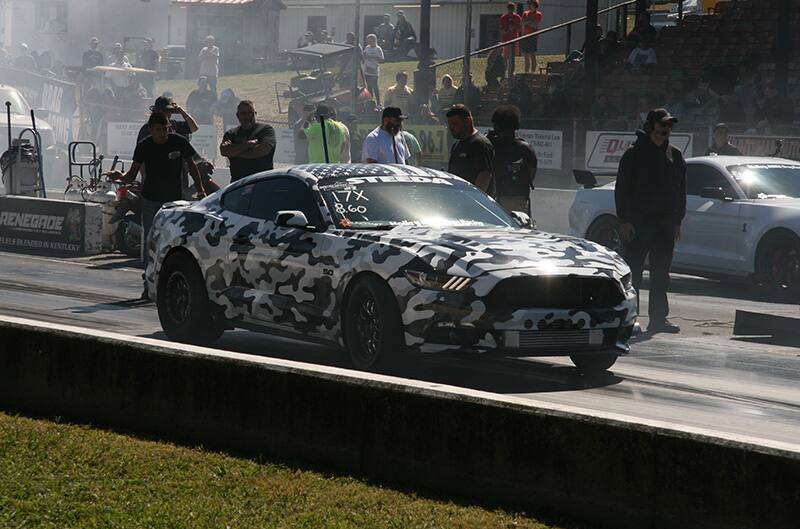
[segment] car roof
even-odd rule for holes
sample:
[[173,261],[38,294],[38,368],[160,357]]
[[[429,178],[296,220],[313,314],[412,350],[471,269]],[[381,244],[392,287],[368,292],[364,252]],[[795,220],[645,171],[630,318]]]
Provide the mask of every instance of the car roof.
[[687,159],[687,163],[699,163],[707,165],[711,165],[724,171],[727,167],[741,165],[749,165],[753,164],[758,165],[768,164],[787,165],[796,165],[800,166],[800,162],[788,159],[772,157],[746,156],[704,156],[700,157],[695,157]]
[[287,54],[296,56],[325,57],[351,52],[354,48],[353,46],[342,43],[320,43],[288,51]]
[[309,164],[292,167],[288,173],[298,176],[312,176],[322,184],[332,183],[336,181],[355,177],[388,176],[416,176],[452,179],[458,178],[448,173],[438,170],[407,165],[381,164],[360,164]]

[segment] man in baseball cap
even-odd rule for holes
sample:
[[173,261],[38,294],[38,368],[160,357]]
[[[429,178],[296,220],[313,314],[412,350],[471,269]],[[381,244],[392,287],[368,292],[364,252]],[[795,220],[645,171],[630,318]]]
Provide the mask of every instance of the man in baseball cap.
[[[199,127],[195,119],[181,107],[175,104],[171,96],[163,95],[156,98],[154,104],[149,107],[151,112],[163,114],[168,119],[170,132],[174,132],[190,140],[191,134],[197,131]],[[149,135],[147,123],[140,130],[137,139],[137,143],[145,138]],[[171,118],[173,114],[178,114],[184,119],[180,120]]]
[[726,123],[718,123],[713,130],[712,141],[710,146],[705,155],[736,156],[742,156],[742,152],[729,142],[729,129]]
[[100,53],[98,49],[99,45],[99,39],[93,36],[90,40],[90,46],[89,50],[85,51],[82,56],[82,67],[84,71],[104,64],[104,59],[102,53]]
[[371,132],[364,140],[362,148],[362,161],[366,163],[382,163],[406,165],[412,156],[409,148],[401,132],[402,122],[406,117],[398,107],[385,107],[382,113],[382,123]]
[[678,120],[665,109],[659,108],[649,112],[641,130],[637,132],[637,141],[623,154],[619,167],[615,191],[617,216],[620,222],[619,233],[623,254],[632,271],[632,283],[638,294],[641,285],[644,263],[649,255],[650,282],[648,332],[680,333],[680,328],[667,320],[669,309],[667,294],[670,280],[669,271],[672,261],[674,246],[680,238],[682,221],[686,211],[686,165],[681,151],[670,144],[670,135]]

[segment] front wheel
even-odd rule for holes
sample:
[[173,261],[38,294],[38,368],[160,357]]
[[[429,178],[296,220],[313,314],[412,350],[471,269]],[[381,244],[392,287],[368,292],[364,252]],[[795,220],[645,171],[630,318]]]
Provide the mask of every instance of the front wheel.
[[592,241],[602,245],[620,254],[623,248],[619,232],[619,228],[620,224],[618,218],[608,215],[599,218],[592,224],[587,232],[586,238]]
[[765,290],[767,295],[772,299],[780,301],[794,302],[800,299],[800,238],[790,233],[777,233],[769,235],[760,245],[756,261],[756,282]]
[[199,345],[210,345],[217,341],[224,331],[223,326],[213,316],[213,310],[201,271],[192,257],[183,253],[177,253],[167,258],[160,271],[157,292],[157,300],[158,314],[163,330],[169,338],[175,341]]
[[606,371],[614,365],[619,355],[607,353],[600,354],[571,355],[570,359],[579,371],[584,374],[598,374]]
[[346,304],[345,311],[345,339],[347,352],[352,365],[361,370],[372,370],[388,363],[390,359],[400,354],[403,349],[402,325],[398,306],[391,289],[380,279],[373,277],[365,277],[355,284]]

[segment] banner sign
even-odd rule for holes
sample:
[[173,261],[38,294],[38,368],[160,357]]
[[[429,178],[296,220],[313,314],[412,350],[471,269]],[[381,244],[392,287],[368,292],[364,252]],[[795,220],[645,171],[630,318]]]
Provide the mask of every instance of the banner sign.
[[73,139],[72,128],[77,105],[78,85],[70,82],[40,75],[29,71],[6,67],[0,67],[0,78],[3,84],[10,86],[19,90],[30,105],[37,109],[47,110],[48,116],[36,116],[51,125],[53,129],[55,143],[65,147]]
[[800,160],[800,138],[795,137],[762,136],[748,135],[729,135],[729,141],[742,152],[743,155],[750,156],[772,156],[776,151],[776,142],[782,139],[782,145],[780,157],[795,160]]
[[[563,136],[563,132],[558,130],[545,130],[521,129],[517,131],[517,136],[530,144],[533,148],[537,157],[539,170],[546,169],[560,170],[562,166]],[[491,129],[491,127],[477,127],[483,134],[487,134]]]
[[218,148],[217,133],[217,129],[215,125],[207,124],[200,124],[198,131],[191,134],[191,144],[200,155],[204,158],[212,161],[216,160]]
[[0,247],[18,251],[59,255],[85,255],[100,252],[100,234],[102,226],[101,205],[26,197],[0,196]]
[[123,160],[131,160],[136,146],[139,132],[143,123],[123,122],[109,122],[107,125],[107,132],[106,157],[112,160],[114,156],[118,156]]
[[[594,131],[586,131],[586,169],[592,171],[616,172],[623,154],[637,139],[636,134],[628,132]],[[693,134],[679,133],[673,133],[670,139],[671,144],[681,150],[685,158],[692,156]]]

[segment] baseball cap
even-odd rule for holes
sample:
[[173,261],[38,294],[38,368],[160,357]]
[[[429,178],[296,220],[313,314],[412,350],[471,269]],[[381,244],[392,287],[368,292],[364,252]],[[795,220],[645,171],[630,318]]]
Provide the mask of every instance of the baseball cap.
[[153,111],[166,110],[173,106],[173,102],[172,97],[160,96],[155,100],[154,105],[150,106],[150,110]]
[[400,15],[405,16],[405,14],[403,10],[398,10],[396,13],[396,15]]
[[716,132],[717,130],[722,129],[729,130],[729,128],[727,124],[725,123],[719,123],[714,126],[713,131]]
[[393,118],[402,120],[407,119],[407,116],[403,115],[401,109],[397,107],[384,107],[382,114],[382,118]]
[[93,37],[90,39],[90,43],[99,43],[99,39],[97,37]]
[[324,117],[328,117],[332,115],[332,110],[330,106],[323,104],[319,104],[315,106],[314,115],[320,115]]
[[647,122],[660,123],[664,124],[669,123],[674,124],[678,123],[678,119],[671,115],[666,109],[662,108],[658,108],[653,110],[649,112],[647,118]]

